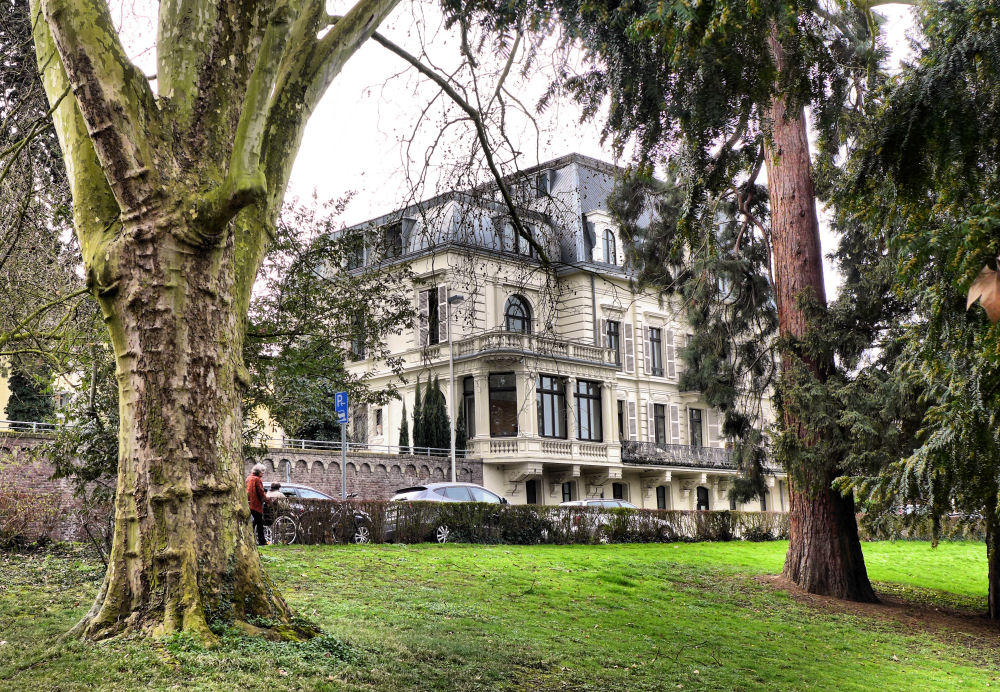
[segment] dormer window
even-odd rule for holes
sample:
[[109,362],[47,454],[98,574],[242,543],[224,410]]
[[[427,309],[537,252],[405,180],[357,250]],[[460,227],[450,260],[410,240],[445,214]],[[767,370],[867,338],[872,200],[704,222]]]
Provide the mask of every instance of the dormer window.
[[[529,241],[518,233],[513,223],[505,221],[501,235],[501,249],[505,252],[535,257],[534,249]],[[526,233],[530,234],[533,239],[538,239],[532,227],[525,225],[524,229]]]
[[614,233],[611,229],[605,229],[603,236],[603,256],[605,263],[610,264],[617,265],[617,254],[616,239]]

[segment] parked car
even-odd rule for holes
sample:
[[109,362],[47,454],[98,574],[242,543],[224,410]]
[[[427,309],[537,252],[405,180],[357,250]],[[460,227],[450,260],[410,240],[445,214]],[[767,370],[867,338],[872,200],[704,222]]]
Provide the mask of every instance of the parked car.
[[[269,543],[290,544],[301,538],[302,527],[300,520],[307,507],[299,500],[331,500],[330,510],[332,515],[331,524],[345,534],[337,537],[344,542],[367,543],[371,541],[371,522],[370,515],[359,508],[351,506],[313,488],[297,484],[282,484],[280,490],[284,498],[265,507],[265,537]],[[345,516],[344,512],[350,512],[350,517]],[[352,494],[349,498],[357,496]]]
[[[506,499],[479,485],[470,483],[455,483],[443,482],[407,487],[399,490],[390,498],[390,502],[478,502],[502,505],[509,503]],[[449,540],[452,530],[446,523],[440,522],[436,517],[432,517],[428,523],[430,527],[430,537],[443,544]],[[397,534],[400,513],[389,508],[386,514],[385,539],[392,542]]]
[[590,507],[617,508],[638,509],[638,507],[628,501],[617,499],[587,499],[562,502],[558,506],[577,506]]

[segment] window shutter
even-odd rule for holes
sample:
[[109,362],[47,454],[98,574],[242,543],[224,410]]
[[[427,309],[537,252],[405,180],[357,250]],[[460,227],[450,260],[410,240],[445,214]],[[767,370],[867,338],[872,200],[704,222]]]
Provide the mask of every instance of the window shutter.
[[708,421],[708,438],[709,446],[713,447],[718,446],[720,439],[720,421],[719,412],[713,408],[706,409]]
[[600,345],[604,348],[609,348],[607,329],[607,320],[603,318],[599,320],[599,332],[600,330],[599,339]]
[[647,325],[641,325],[641,346],[643,354],[644,374],[651,374],[649,329]]
[[676,377],[674,338],[674,332],[671,330],[665,330],[666,371],[667,377],[672,378]]
[[636,402],[632,401],[628,401],[627,404],[628,426],[628,436],[630,440],[638,441],[639,438],[638,433],[637,411]]
[[670,429],[670,440],[671,444],[680,444],[681,440],[680,433],[680,425],[679,408],[677,405],[671,404],[669,407],[669,413],[670,419],[669,423]]
[[421,290],[417,292],[417,312],[416,347],[423,347],[429,344],[428,333],[428,321],[429,317],[428,300],[428,291]]
[[649,442],[655,442],[655,413],[654,404],[651,402],[647,402],[647,438]]
[[449,333],[450,321],[447,286],[442,284],[437,287],[438,309],[438,342],[443,343],[449,340]]
[[624,324],[624,349],[625,371],[628,373],[633,373],[635,369],[635,358],[634,345],[633,328],[631,322],[626,321]]

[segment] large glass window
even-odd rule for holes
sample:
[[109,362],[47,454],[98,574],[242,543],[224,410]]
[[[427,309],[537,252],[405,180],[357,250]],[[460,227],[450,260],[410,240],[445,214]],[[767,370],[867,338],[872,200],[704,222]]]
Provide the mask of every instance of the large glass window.
[[489,375],[489,395],[490,433],[491,437],[512,437],[518,434],[518,424],[517,417],[518,411],[517,400],[516,381],[514,372]]
[[522,297],[518,295],[512,295],[507,301],[504,312],[506,329],[511,332],[530,333],[531,329],[531,318],[530,309],[526,300]]
[[606,323],[606,334],[607,344],[615,353],[615,361],[617,365],[621,366],[621,344],[620,335],[621,325],[619,321],[608,320]]
[[708,489],[702,486],[696,488],[697,506],[697,510],[709,510],[709,494]]
[[649,359],[652,375],[663,376],[662,337],[662,329],[650,327],[648,331],[649,333],[649,341],[650,357]]
[[625,402],[621,400],[617,400],[617,421],[618,439],[621,441],[626,439],[624,431],[625,429]]
[[463,379],[463,403],[467,437],[470,439],[475,437],[476,433],[475,424],[476,419],[475,412],[474,376],[468,376]]
[[600,383],[580,380],[576,384],[576,404],[578,439],[586,441],[603,441],[603,425],[601,407],[601,390]]
[[544,437],[567,438],[566,418],[566,402],[565,381],[560,378],[544,375],[540,375],[537,382],[536,401],[539,434]]
[[574,483],[571,481],[562,483],[561,489],[562,493],[562,501],[565,502],[573,501],[575,499],[574,494]]
[[614,233],[611,229],[605,229],[603,236],[603,245],[604,261],[609,264],[617,264],[617,260],[616,241]]
[[425,291],[427,298],[427,316],[428,344],[433,345],[439,343],[440,337],[440,320],[442,316],[439,313],[439,287],[434,287]]
[[693,447],[703,447],[702,409],[691,408],[689,411],[689,431],[690,445]]
[[658,445],[665,445],[667,442],[666,427],[666,406],[662,404],[654,404],[653,408],[654,412],[654,442]]
[[667,508],[667,490],[668,490],[666,486],[661,485],[656,487],[656,495],[657,509],[663,510]]

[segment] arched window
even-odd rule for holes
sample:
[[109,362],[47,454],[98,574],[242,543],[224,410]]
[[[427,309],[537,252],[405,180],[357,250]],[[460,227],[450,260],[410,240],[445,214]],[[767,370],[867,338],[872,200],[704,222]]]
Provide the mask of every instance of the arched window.
[[531,329],[531,318],[530,309],[526,300],[522,297],[518,295],[512,295],[507,301],[504,313],[506,330],[511,332],[530,333]]
[[617,264],[617,258],[616,241],[614,233],[611,229],[606,229],[604,233],[603,240],[604,261],[609,264]]

